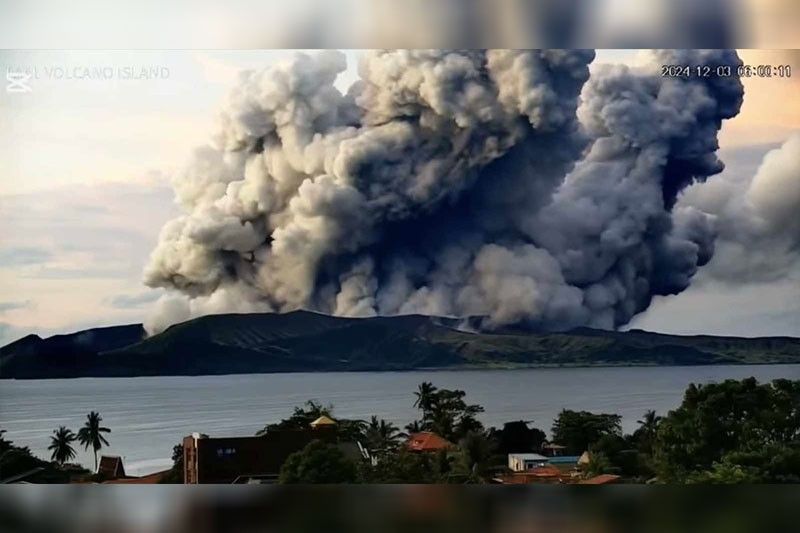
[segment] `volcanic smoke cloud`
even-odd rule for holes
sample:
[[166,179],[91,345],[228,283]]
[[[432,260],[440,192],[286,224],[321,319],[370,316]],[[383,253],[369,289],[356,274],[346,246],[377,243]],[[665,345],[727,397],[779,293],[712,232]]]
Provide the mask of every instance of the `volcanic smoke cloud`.
[[724,169],[715,155],[722,120],[737,115],[744,95],[738,78],[663,78],[653,65],[740,65],[735,51],[669,51],[653,53],[651,67],[601,66],[588,75],[594,52],[578,50],[528,51],[484,51],[386,51],[366,53],[359,66],[360,80],[343,96],[333,84],[346,65],[341,53],[303,54],[261,72],[246,72],[228,99],[212,144],[198,149],[174,185],[185,215],[166,224],[144,274],[147,285],[171,289],[146,323],[151,333],[196,315],[225,312],[286,311],[303,308],[347,316],[410,314],[483,317],[482,328],[521,323],[550,330],[583,326],[617,328],[648,307],[653,296],[680,293],[714,253],[715,219],[698,208],[676,204],[680,190]]

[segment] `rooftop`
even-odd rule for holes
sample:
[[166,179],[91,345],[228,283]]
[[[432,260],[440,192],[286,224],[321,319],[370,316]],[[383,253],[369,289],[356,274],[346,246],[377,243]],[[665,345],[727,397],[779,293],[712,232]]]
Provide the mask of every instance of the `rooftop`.
[[549,461],[550,458],[540,454],[534,453],[510,453],[509,456],[523,460],[532,461]]
[[111,456],[103,455],[100,460],[97,473],[109,478],[122,478],[126,476],[121,457],[117,456]]
[[336,425],[336,422],[328,416],[323,415],[310,423],[311,427],[327,426],[331,426]]
[[547,461],[552,464],[577,464],[579,461],[581,456],[554,456],[552,457],[546,457]]
[[408,448],[413,451],[435,451],[449,449],[455,446],[453,444],[442,437],[432,432],[418,432],[410,435],[407,442]]

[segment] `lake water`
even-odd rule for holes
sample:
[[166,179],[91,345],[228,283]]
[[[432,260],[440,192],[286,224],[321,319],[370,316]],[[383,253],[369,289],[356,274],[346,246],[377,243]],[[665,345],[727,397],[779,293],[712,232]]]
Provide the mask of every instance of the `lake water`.
[[[487,411],[480,417],[487,426],[513,420],[533,420],[535,425],[548,431],[556,414],[563,408],[622,414],[625,432],[632,431],[644,411],[651,408],[663,413],[679,405],[688,384],[754,376],[763,382],[777,378],[800,379],[800,365],[600,368],[342,373],[300,373],[189,377],[89,378],[62,380],[0,380],[0,426],[15,443],[28,446],[39,456],[50,457],[46,450],[52,430],[63,424],[77,432],[90,409],[100,411],[104,424],[113,430],[109,437],[111,446],[101,452],[123,456],[127,473],[140,475],[169,467],[172,447],[194,431],[216,436],[246,436],[290,414],[293,407],[311,398],[335,405],[335,416],[364,419],[374,414],[403,426],[416,417],[413,393],[421,381],[431,381],[438,387],[464,389],[469,402],[483,405]],[[94,463],[91,455],[81,449],[78,460],[88,466]]]

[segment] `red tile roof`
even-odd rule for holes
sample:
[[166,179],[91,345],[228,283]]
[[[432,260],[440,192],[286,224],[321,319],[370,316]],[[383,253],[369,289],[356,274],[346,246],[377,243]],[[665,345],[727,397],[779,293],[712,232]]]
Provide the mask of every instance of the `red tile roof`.
[[419,451],[423,452],[445,450],[455,447],[453,444],[442,437],[432,432],[418,432],[410,435],[406,444],[409,449],[413,451]]

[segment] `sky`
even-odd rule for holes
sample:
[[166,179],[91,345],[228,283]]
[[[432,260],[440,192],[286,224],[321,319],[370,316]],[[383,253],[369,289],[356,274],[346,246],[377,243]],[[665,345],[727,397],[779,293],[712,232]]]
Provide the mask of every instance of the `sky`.
[[[100,51],[68,52],[56,51],[0,52],[0,68],[31,72],[30,92],[0,92],[0,300],[0,345],[30,333],[49,335],[103,325],[140,322],[161,292],[142,285],[142,270],[165,222],[178,215],[169,177],[180,168],[194,147],[204,144],[215,123],[215,112],[242,69],[263,68],[293,53],[292,51]],[[797,276],[735,285],[716,280],[701,270],[692,286],[678,296],[659,297],[647,311],[636,317],[629,327],[683,334],[800,335],[800,284]],[[743,111],[724,125],[720,138],[720,156],[729,166],[714,181],[735,173],[753,175],[764,155],[800,129],[800,101],[797,97],[800,69],[796,52],[740,51],[745,64],[771,64],[794,62],[795,79],[746,79]],[[595,63],[614,62],[637,63],[640,54],[632,51],[600,51]],[[358,52],[347,52],[349,69],[336,81],[342,91],[357,78]]]

